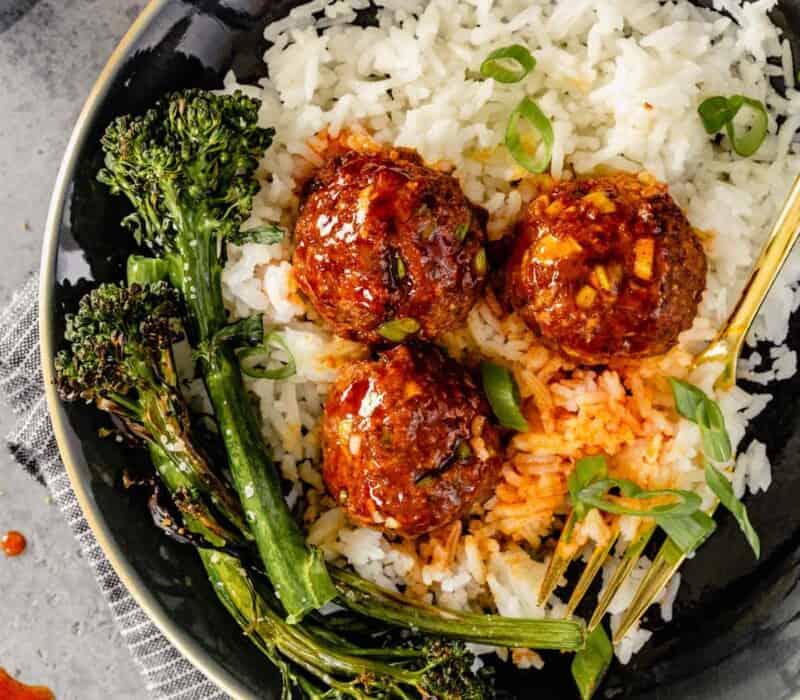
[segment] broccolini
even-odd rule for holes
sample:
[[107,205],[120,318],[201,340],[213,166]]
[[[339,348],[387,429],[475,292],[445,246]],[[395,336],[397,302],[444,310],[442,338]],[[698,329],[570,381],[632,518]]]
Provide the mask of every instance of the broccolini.
[[258,102],[239,93],[221,96],[193,89],[169,95],[141,116],[121,116],[109,125],[102,139],[106,165],[97,177],[115,193],[126,196],[135,209],[124,221],[138,239],[164,260],[172,281],[185,298],[192,343],[198,349],[206,385],[218,422],[238,494],[265,568],[290,621],[296,622],[337,595],[320,552],[307,545],[283,498],[280,483],[247,396],[234,350],[217,336],[228,322],[222,299],[221,277],[228,240],[240,243],[245,239],[274,241],[274,227],[241,232],[259,186],[254,176],[259,160],[270,143],[273,131],[258,126]]
[[[125,287],[109,284],[100,286],[82,299],[77,313],[67,319],[66,346],[55,359],[57,387],[64,400],[85,400],[118,418],[130,435],[147,445],[157,473],[179,510],[185,527],[192,537],[217,596],[258,647],[277,665],[284,677],[284,697],[290,699],[293,687],[302,696],[316,698],[438,698],[442,700],[475,700],[492,697],[486,678],[470,672],[472,657],[460,643],[429,638],[393,646],[359,646],[324,626],[324,617],[288,625],[282,603],[246,569],[247,529],[237,511],[238,504],[223,479],[217,477],[186,427],[187,408],[177,386],[170,345],[180,338],[177,295],[167,284],[162,282]],[[221,513],[231,524],[220,521]]]

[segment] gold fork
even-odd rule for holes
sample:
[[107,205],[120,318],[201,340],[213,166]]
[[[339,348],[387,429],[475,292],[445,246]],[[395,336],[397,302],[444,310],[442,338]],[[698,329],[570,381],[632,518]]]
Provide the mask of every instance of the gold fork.
[[[736,304],[724,325],[706,349],[694,359],[694,367],[707,362],[722,363],[723,370],[715,385],[717,389],[724,391],[734,387],[736,379],[736,365],[749,330],[763,302],[777,277],[800,233],[800,175],[798,175]],[[618,643],[651,605],[685,559],[684,553],[667,538],[641,582],[614,635],[614,643]],[[651,519],[642,519],[598,603],[588,625],[590,631],[599,624],[615,595],[633,570],[657,526]],[[539,603],[543,604],[553,592],[572,561],[579,555],[580,549],[563,540],[572,529],[569,520],[575,521],[572,513],[553,554],[539,592]],[[611,525],[611,535],[608,540],[596,546],[567,604],[567,614],[571,615],[582,599],[608,556],[619,535],[619,518],[613,518]],[[713,512],[717,505],[716,500],[708,512]]]

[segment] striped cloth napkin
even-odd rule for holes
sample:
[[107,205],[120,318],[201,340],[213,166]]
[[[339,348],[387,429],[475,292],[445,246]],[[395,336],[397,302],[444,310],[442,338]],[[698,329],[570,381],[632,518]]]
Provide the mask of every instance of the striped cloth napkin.
[[135,601],[121,582],[98,544],[82,512],[61,459],[52,429],[45,398],[39,346],[38,311],[38,277],[33,277],[17,292],[6,309],[0,315],[0,393],[18,417],[16,427],[7,439],[9,447],[18,462],[35,478],[45,485],[62,511],[79,544],[82,554],[91,567],[125,641],[144,678],[147,690],[156,700],[227,700],[229,696],[223,692],[188,661],[161,633]]

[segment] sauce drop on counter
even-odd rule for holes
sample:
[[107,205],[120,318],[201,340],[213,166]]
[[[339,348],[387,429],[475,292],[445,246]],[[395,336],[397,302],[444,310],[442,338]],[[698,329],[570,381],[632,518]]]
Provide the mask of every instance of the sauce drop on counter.
[[48,688],[41,686],[29,686],[19,682],[6,673],[1,667],[0,670],[0,697],[3,700],[55,700],[55,696]]
[[9,530],[0,540],[0,546],[7,557],[13,557],[22,554],[26,547],[26,539],[20,532],[13,530]]

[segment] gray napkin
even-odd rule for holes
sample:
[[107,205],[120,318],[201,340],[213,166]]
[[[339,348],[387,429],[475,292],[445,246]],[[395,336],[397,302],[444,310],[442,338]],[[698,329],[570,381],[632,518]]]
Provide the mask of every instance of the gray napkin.
[[33,277],[17,292],[9,305],[0,315],[0,393],[18,417],[16,427],[8,438],[8,444],[17,461],[34,477],[47,486],[55,502],[62,511],[78,542],[83,555],[91,567],[125,641],[144,678],[147,690],[156,700],[225,700],[229,697],[183,657],[161,633],[124,587],[99,546],[81,510],[60,457],[48,414],[44,390],[39,343],[38,318],[38,277]]

